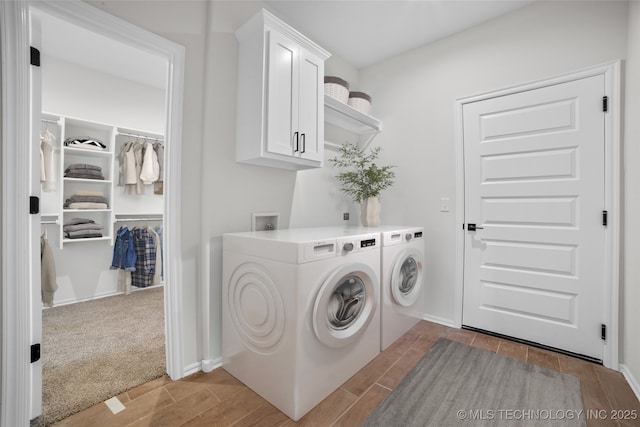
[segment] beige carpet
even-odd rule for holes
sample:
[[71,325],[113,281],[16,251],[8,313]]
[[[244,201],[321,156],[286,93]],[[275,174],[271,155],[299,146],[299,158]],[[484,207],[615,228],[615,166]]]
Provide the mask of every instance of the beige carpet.
[[161,287],[134,292],[129,295],[116,296],[43,310],[43,338],[42,349],[43,371],[43,415],[40,423],[47,425],[146,382],[159,377],[165,373],[165,354],[163,292]]

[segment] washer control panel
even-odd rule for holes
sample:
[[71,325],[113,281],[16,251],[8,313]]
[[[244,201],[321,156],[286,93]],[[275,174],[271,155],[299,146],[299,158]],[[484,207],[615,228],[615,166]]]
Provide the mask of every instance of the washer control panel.
[[350,253],[356,253],[365,250],[375,249],[380,247],[380,235],[376,233],[371,234],[343,237],[337,238],[337,245],[340,250],[339,255],[346,255]]

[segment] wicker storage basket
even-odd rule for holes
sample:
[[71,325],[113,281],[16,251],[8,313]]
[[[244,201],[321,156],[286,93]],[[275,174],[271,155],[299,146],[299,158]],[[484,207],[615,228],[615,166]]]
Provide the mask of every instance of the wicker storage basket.
[[324,76],[324,88],[325,94],[337,99],[343,103],[347,103],[349,98],[349,83],[341,78],[333,76]]
[[361,92],[349,92],[348,105],[361,112],[367,114],[371,111],[371,96],[365,93]]

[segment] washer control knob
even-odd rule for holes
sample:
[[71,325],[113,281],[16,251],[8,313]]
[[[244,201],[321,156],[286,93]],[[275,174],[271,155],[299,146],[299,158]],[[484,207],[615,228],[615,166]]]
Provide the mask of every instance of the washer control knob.
[[413,235],[411,233],[407,233],[405,236],[406,241],[410,241],[412,239]]
[[349,252],[353,250],[354,248],[354,244],[350,242],[344,244],[343,249],[344,251]]

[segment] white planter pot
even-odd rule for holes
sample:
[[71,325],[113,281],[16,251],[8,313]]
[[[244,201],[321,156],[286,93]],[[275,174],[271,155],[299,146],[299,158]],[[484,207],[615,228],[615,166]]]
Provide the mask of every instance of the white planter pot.
[[380,212],[381,206],[378,197],[370,197],[361,202],[361,222],[363,226],[368,227],[376,227],[380,225]]

